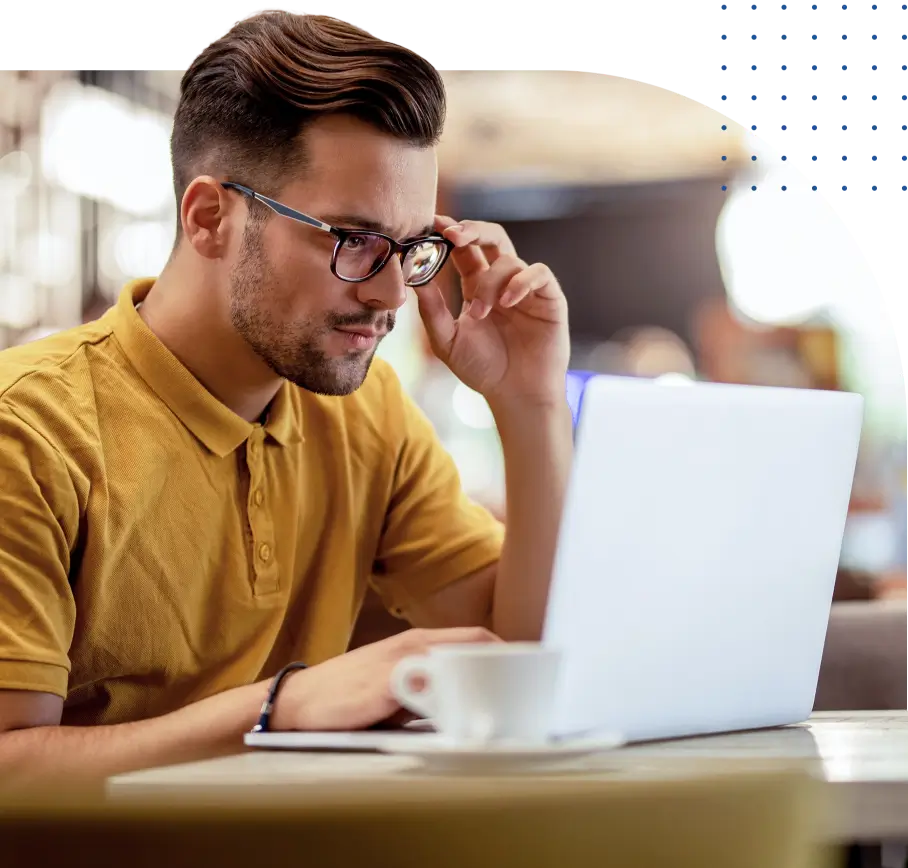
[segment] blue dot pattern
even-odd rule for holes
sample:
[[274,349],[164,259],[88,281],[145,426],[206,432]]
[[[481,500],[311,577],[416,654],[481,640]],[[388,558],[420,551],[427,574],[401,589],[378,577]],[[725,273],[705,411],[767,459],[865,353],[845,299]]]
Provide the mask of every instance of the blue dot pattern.
[[[893,191],[881,173],[894,167],[908,170],[908,75],[898,80],[894,95],[881,73],[892,71],[877,45],[853,65],[847,58],[848,46],[839,45],[839,57],[818,56],[819,46],[808,46],[809,57],[798,61],[791,42],[847,41],[852,34],[858,43],[908,40],[908,0],[895,0],[896,11],[906,19],[891,30],[886,29],[893,8],[876,0],[866,0],[849,12],[849,0],[823,4],[822,0],[761,2],[745,0],[738,6],[730,0],[721,0],[720,8],[725,9],[720,39],[748,43],[745,57],[736,64],[731,56],[720,57],[724,86],[719,90],[723,112],[735,112],[738,118],[755,117],[758,104],[782,110],[774,121],[769,113],[760,115],[759,122],[748,120],[743,123],[756,133],[773,137],[783,147],[767,162],[797,160],[815,179],[805,179],[813,191],[821,191],[849,202],[863,192]],[[744,154],[753,175],[744,187],[755,193],[804,189],[797,182],[766,185],[757,153]],[[902,109],[894,125],[900,146],[891,157],[881,139],[894,130],[884,112],[894,101]],[[760,56],[765,41],[775,42],[779,57]],[[903,172],[895,186],[898,192],[908,192],[908,171]],[[807,29],[799,29],[795,23],[806,7],[810,18]],[[796,69],[811,75],[806,88],[791,73]],[[908,73],[908,56],[896,60],[896,72]],[[722,167],[740,157],[722,155]],[[836,19],[839,26],[824,27],[826,17]],[[736,33],[730,23],[735,19],[744,25]],[[823,141],[838,136],[837,140],[824,148]],[[839,117],[824,117],[837,108]],[[759,21],[769,19],[761,31]],[[853,130],[850,121],[857,116]]]

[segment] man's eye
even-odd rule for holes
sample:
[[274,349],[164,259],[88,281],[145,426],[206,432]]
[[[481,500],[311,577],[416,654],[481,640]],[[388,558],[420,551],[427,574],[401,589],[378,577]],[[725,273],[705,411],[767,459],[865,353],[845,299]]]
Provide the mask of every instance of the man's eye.
[[343,244],[344,249],[352,251],[362,250],[368,243],[368,237],[361,235],[350,235],[345,240]]

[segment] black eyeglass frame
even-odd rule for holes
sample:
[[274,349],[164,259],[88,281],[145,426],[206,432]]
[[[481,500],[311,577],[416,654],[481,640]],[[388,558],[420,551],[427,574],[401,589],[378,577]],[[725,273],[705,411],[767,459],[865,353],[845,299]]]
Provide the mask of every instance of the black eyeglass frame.
[[[434,271],[425,279],[406,285],[412,287],[421,287],[431,282],[439,274],[455,246],[451,241],[440,235],[431,235],[405,242],[400,242],[387,235],[373,230],[359,229],[346,229],[333,226],[301,212],[261,194],[246,186],[233,182],[221,182],[221,186],[238,192],[260,202],[278,214],[293,220],[329,233],[337,238],[331,258],[330,269],[333,275],[344,282],[355,283],[362,283],[377,275],[387,264],[396,253],[402,263],[411,249],[426,242],[443,243],[445,251]],[[338,273],[336,263],[341,247],[349,237],[361,235],[375,236],[386,240],[389,245],[389,252],[369,274],[360,278],[346,277]]]

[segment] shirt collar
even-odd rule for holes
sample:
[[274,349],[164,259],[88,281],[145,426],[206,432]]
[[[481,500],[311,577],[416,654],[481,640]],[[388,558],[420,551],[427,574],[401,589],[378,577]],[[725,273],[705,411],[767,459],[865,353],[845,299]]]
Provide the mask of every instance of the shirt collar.
[[[222,457],[236,450],[258,426],[243,419],[212,395],[155,335],[138,314],[136,307],[146,296],[154,283],[154,279],[140,279],[128,283],[122,291],[117,304],[109,314],[113,319],[113,331],[130,362],[148,385],[179,419],[209,450]],[[302,439],[295,406],[297,396],[292,394],[293,386],[285,380],[270,405],[264,431],[277,442],[285,446]]]

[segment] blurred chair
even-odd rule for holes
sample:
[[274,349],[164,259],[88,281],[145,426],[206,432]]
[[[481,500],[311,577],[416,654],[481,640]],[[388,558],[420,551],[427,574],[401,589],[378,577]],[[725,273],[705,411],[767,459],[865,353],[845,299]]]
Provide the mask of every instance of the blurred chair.
[[814,711],[867,710],[904,710],[908,701],[905,682],[908,677],[908,624],[905,601],[869,601],[837,602],[832,607],[827,632],[814,707]]
[[389,868],[645,868],[818,868],[832,852],[819,844],[822,784],[803,773],[781,772],[669,780],[620,782],[580,776],[548,779],[400,777],[352,783],[290,785],[217,793],[200,791],[190,796],[173,792],[153,801],[43,803],[36,801],[0,806],[1,863],[7,868],[72,868],[73,864],[104,868],[163,866],[167,868],[286,868],[290,866]]

